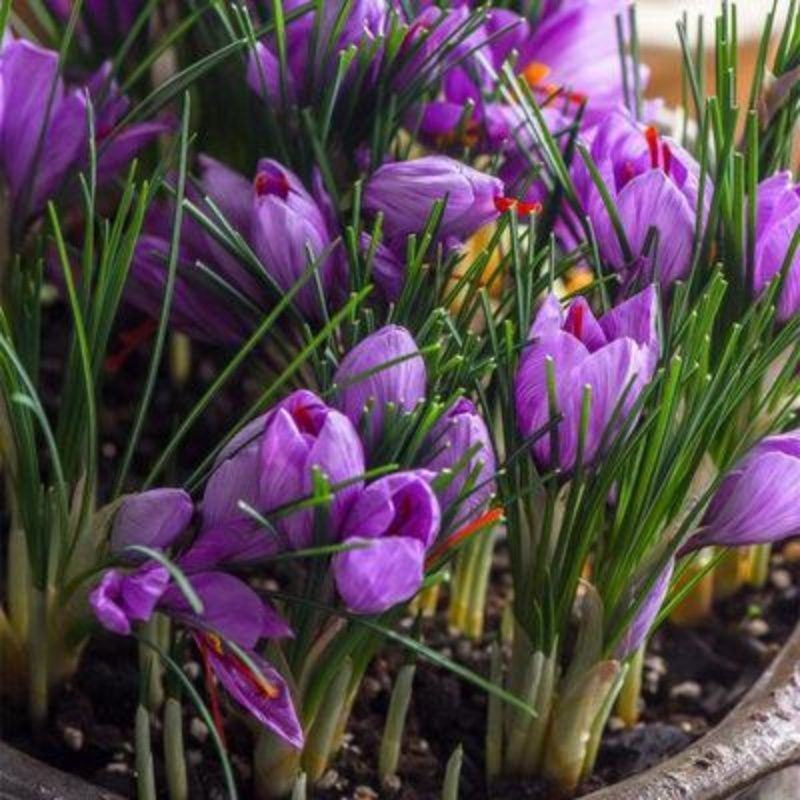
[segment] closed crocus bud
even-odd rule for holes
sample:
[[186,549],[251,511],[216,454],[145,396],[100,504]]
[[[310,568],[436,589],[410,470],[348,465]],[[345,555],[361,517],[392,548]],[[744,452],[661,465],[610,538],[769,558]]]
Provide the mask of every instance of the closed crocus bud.
[[375,446],[379,441],[384,429],[384,419],[387,405],[401,412],[410,412],[426,395],[426,370],[424,361],[411,334],[404,327],[389,325],[366,337],[344,357],[334,376],[334,383],[337,388],[335,404],[362,433],[368,449]]
[[777,542],[789,537],[800,535],[800,430],[767,437],[760,442],[725,476],[710,503],[699,529],[685,545],[682,552],[688,552],[710,545],[733,547]]
[[553,364],[557,412],[562,418],[555,428],[558,441],[558,457],[555,464],[552,452],[549,432],[533,443],[533,454],[538,464],[544,468],[570,472],[576,465],[584,387],[591,388],[591,405],[583,452],[583,463],[590,464],[598,457],[600,445],[612,420],[618,428],[629,414],[638,396],[653,376],[659,355],[657,294],[652,285],[597,320],[584,298],[579,297],[564,311],[555,295],[548,296],[536,317],[530,333],[530,343],[524,350],[516,378],[515,392],[519,430],[524,437],[530,437],[549,423],[550,417],[548,394],[548,360]]
[[[265,159],[259,162],[254,184],[253,213],[251,224],[251,237],[255,251],[279,287],[287,291],[304,277],[316,260],[327,254],[316,270],[325,300],[337,303],[337,296],[341,289],[337,286],[338,254],[329,252],[334,241],[323,212],[318,203],[306,190],[296,175],[275,161]],[[314,320],[322,316],[319,293],[314,275],[310,275],[296,296],[296,303],[302,312]]]
[[617,657],[623,659],[635,652],[641,645],[649,633],[666,597],[674,570],[674,558],[671,558],[658,575],[638,609],[617,647]]
[[168,548],[183,532],[191,520],[193,512],[193,504],[188,494],[181,489],[162,488],[139,493],[126,498],[115,515],[111,539],[112,552],[120,553],[133,544],[158,549]]
[[402,246],[404,239],[412,233],[417,234],[423,230],[435,202],[447,199],[438,231],[439,241],[454,239],[463,241],[481,227],[500,216],[494,200],[503,196],[503,183],[498,179],[445,156],[427,156],[412,160],[385,164],[372,175],[365,186],[363,207],[371,213],[383,212],[384,218],[384,229],[388,237]]
[[425,553],[437,536],[440,522],[439,504],[424,475],[412,472],[401,472],[377,480],[360,493],[341,525],[342,541],[353,548],[336,554],[332,561],[333,574],[337,589],[349,610],[361,614],[377,614],[411,598],[420,588],[424,575]]
[[453,478],[437,493],[444,514],[457,504],[456,520],[462,524],[468,523],[484,509],[495,490],[493,476],[496,469],[495,459],[490,436],[487,427],[471,401],[462,397],[443,415],[430,434],[428,445],[432,455],[424,463],[425,468],[437,474],[449,469]]
[[154,562],[149,562],[130,575],[119,570],[113,569],[106,572],[100,582],[90,594],[89,601],[95,615],[101,624],[110,631],[124,635],[130,634],[133,622],[143,622],[148,620],[168,586],[170,578],[168,569]]
[[[612,112],[606,116],[596,131],[591,148],[591,154],[615,204],[630,251],[629,256],[625,254],[606,207],[583,162],[578,158],[573,169],[575,185],[584,208],[593,224],[602,257],[613,267],[621,272],[626,283],[637,281],[641,283],[656,281],[665,286],[685,277],[690,269],[699,199],[699,164],[674,141],[660,137],[655,128],[644,128],[621,112]],[[707,218],[713,189],[707,181],[704,191],[701,218]],[[642,254],[652,229],[659,234],[647,254]]]
[[[800,185],[793,183],[791,172],[783,172],[764,180],[758,187],[756,212],[754,286],[755,293],[760,294],[779,273],[787,258],[793,237],[800,226]],[[790,263],[777,305],[777,316],[780,321],[786,321],[800,311],[800,247],[798,247]]]

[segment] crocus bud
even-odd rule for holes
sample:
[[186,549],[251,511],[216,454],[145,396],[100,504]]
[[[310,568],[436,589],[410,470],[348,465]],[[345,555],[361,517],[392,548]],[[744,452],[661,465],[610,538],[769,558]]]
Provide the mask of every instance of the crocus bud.
[[428,448],[431,455],[424,463],[425,468],[437,474],[449,469],[453,478],[437,494],[444,513],[457,506],[456,519],[460,524],[468,523],[484,509],[495,490],[493,477],[496,467],[490,435],[484,422],[471,401],[461,397],[443,416],[433,429],[429,437]]
[[[758,186],[756,211],[754,287],[755,293],[761,293],[780,271],[787,257],[792,240],[800,225],[800,185],[794,184],[790,172],[782,172],[765,180]],[[777,303],[777,316],[780,321],[786,321],[800,311],[800,247],[798,247],[789,265],[786,279]]]
[[426,370],[424,361],[411,334],[404,327],[389,325],[367,336],[343,358],[333,379],[337,389],[335,404],[355,426],[364,432],[364,440],[368,448],[374,447],[379,441],[384,430],[384,416],[388,405],[401,412],[410,412],[426,395]]
[[800,534],[800,430],[764,438],[725,476],[710,503],[700,527],[683,548],[683,553],[710,545],[739,546],[772,543]]
[[669,589],[675,563],[672,557],[658,575],[638,609],[617,647],[617,657],[623,659],[635,652],[640,646],[648,635],[659,612]]
[[[326,255],[316,269],[325,299],[337,297],[337,255],[329,252],[333,239],[322,210],[294,173],[273,160],[265,159],[259,162],[254,184],[253,214],[251,233],[255,251],[279,287],[287,291],[304,277],[316,260]],[[315,319],[322,317],[317,280],[310,274],[296,296],[296,303],[303,313]]]
[[169,547],[186,528],[190,521],[193,513],[193,504],[188,494],[181,489],[160,488],[133,495],[125,499],[116,514],[111,537],[112,552],[119,553],[131,545],[142,545],[150,548],[163,549]]
[[600,445],[613,418],[616,429],[627,419],[638,396],[653,376],[659,355],[659,342],[657,328],[657,294],[651,286],[618,306],[597,320],[583,297],[575,298],[565,313],[555,295],[549,295],[537,315],[530,332],[530,344],[525,348],[516,378],[515,394],[519,428],[523,437],[530,437],[549,423],[551,417],[548,396],[548,360],[553,366],[557,411],[562,417],[556,427],[558,442],[558,457],[556,463],[551,448],[551,435],[547,433],[532,444],[534,457],[540,466],[570,471],[576,466],[584,387],[591,388],[591,404],[583,452],[583,463],[590,464],[598,457]]
[[411,598],[419,589],[423,581],[425,553],[437,536],[440,522],[440,510],[435,496],[424,476],[413,472],[400,472],[377,480],[361,492],[341,525],[343,543],[354,547],[336,554],[331,562],[337,590],[350,611],[363,614],[376,614]]
[[108,570],[96,588],[90,593],[89,602],[97,618],[104,627],[113,632],[124,635],[131,633],[132,622],[143,622],[148,620],[168,586],[170,578],[168,569],[154,562],[149,562],[130,575],[115,569]]
[[498,179],[445,156],[428,156],[416,159],[385,164],[372,175],[365,186],[363,208],[371,213],[384,212],[384,229],[388,237],[400,243],[412,233],[418,234],[423,230],[435,202],[447,199],[438,231],[439,241],[451,239],[464,240],[482,226],[500,216],[494,201],[503,195],[503,183]]

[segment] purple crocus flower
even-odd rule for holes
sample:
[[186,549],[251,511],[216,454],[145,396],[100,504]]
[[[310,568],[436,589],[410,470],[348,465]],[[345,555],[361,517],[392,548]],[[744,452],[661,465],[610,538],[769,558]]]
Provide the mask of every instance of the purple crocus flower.
[[630,413],[637,398],[653,376],[659,355],[657,324],[658,304],[655,289],[650,286],[638,294],[614,308],[598,320],[583,297],[576,298],[565,312],[555,295],[549,295],[536,316],[517,374],[515,391],[519,430],[523,436],[529,437],[546,425],[550,418],[548,395],[547,364],[552,360],[558,413],[563,417],[556,427],[558,442],[558,460],[553,464],[555,454],[551,453],[551,436],[546,434],[533,443],[533,456],[541,466],[569,472],[576,463],[583,393],[586,386],[592,387],[591,406],[583,454],[584,464],[592,463],[598,456],[601,443],[613,418],[617,428]]
[[406,236],[422,231],[436,201],[447,200],[438,231],[439,240],[445,242],[452,239],[463,241],[485,224],[500,216],[494,200],[503,196],[503,182],[446,156],[427,156],[412,160],[385,164],[372,175],[364,188],[363,208],[373,214],[382,212],[384,216],[384,228],[388,240],[403,252]]
[[132,495],[125,499],[116,514],[111,536],[111,552],[120,553],[131,545],[140,545],[152,548],[163,549],[169,547],[186,528],[191,520],[193,513],[193,504],[188,494],[181,489],[161,488]]
[[658,575],[639,607],[630,624],[617,645],[617,657],[623,659],[635,652],[641,645],[649,633],[666,597],[674,570],[675,562],[672,557]]
[[241,509],[240,500],[263,515],[313,495],[313,470],[319,469],[327,478],[334,489],[328,517],[330,531],[336,531],[362,485],[360,477],[365,470],[362,444],[351,422],[341,413],[328,407],[313,393],[300,389],[243,429],[220,455],[206,487],[201,507],[202,519],[201,531],[192,547],[179,561],[184,569],[199,570],[215,564],[257,561],[287,548],[297,549],[307,547],[313,542],[314,509],[297,510],[274,520],[274,530],[265,530]]
[[[339,54],[350,46],[374,39],[383,33],[388,11],[386,0],[356,0],[350,4],[344,19],[339,19],[342,9],[341,3],[326,3],[321,6],[321,16],[318,21],[315,13],[310,11],[290,21],[286,26],[287,69],[282,77],[276,42],[271,38],[257,43],[248,63],[247,80],[250,88],[273,106],[280,105],[285,98],[290,103],[307,102],[337,68]],[[304,5],[303,0],[282,0],[284,15]]]
[[[270,277],[280,289],[289,290],[309,269],[312,260],[332,250],[333,234],[330,201],[317,180],[313,198],[294,174],[273,161],[263,160],[253,182],[213,158],[202,155],[198,158],[198,181],[186,193],[212,220],[216,218],[210,202],[261,258]],[[268,307],[270,295],[265,281],[261,283],[195,220],[185,215],[170,322],[197,340],[223,344],[239,343],[252,329],[255,321],[231,302],[231,295],[209,278],[205,271],[211,270],[236,294],[246,298],[254,308]],[[146,233],[140,237],[134,256],[126,297],[129,302],[150,316],[158,316],[163,299],[174,209],[170,202],[159,205],[148,216],[145,227]],[[344,292],[336,291],[344,282],[340,252],[331,252],[316,271],[328,305],[333,307]],[[318,318],[321,312],[316,280],[310,275],[296,297],[297,306],[312,319]]]
[[384,430],[384,417],[387,406],[391,405],[397,412],[410,412],[426,395],[426,370],[424,361],[412,336],[405,328],[389,324],[366,337],[343,358],[334,376],[334,383],[337,387],[335,404],[354,425],[362,429],[364,441],[369,450],[377,444]]
[[[110,569],[90,595],[90,603],[101,625],[114,632],[125,635],[131,633],[131,622],[148,620],[156,609],[191,627],[210,675],[217,678],[231,695],[250,715],[294,747],[302,747],[303,736],[287,684],[278,672],[254,651],[262,638],[279,638],[293,635],[286,622],[249,587],[239,579],[221,572],[207,572],[190,575],[189,580],[203,607],[199,615],[191,607],[182,590],[169,582],[169,574],[165,567],[150,562],[129,575]],[[247,655],[247,662],[230,645],[231,641]]]
[[[800,225],[800,186],[793,183],[791,173],[787,171],[775,175],[761,182],[757,190],[756,215],[754,281],[754,291],[760,295],[780,271],[787,257],[792,240]],[[800,311],[800,247],[798,247],[789,266],[777,305],[777,318],[785,322]]]
[[[319,203],[305,189],[296,175],[275,161],[264,159],[259,162],[255,179],[251,231],[254,249],[278,285],[284,290],[289,290],[303,277],[314,261],[324,257],[317,273],[326,301],[337,302],[337,291],[345,282],[338,253],[332,253],[333,236],[323,207],[331,202],[325,195]],[[303,313],[315,319],[321,318],[322,311],[316,282],[313,275],[299,291],[295,301]]]
[[[555,102],[566,114],[585,104],[583,125],[595,125],[611,109],[622,106],[625,100],[615,21],[616,15],[626,13],[629,0],[563,0],[549,5],[525,42],[517,45],[519,55],[517,63],[519,70],[534,91],[543,99],[558,93]],[[625,67],[628,73],[628,85],[633,86],[634,62],[626,56]],[[646,88],[649,70],[640,65],[640,85]]]
[[495,491],[494,476],[496,465],[491,439],[486,425],[471,401],[461,397],[439,420],[429,436],[429,447],[432,454],[424,463],[425,468],[435,473],[440,473],[447,470],[453,473],[452,478],[437,494],[444,513],[458,505],[456,521],[460,524],[467,524],[484,510]]
[[41,211],[47,202],[61,187],[70,173],[85,166],[88,158],[87,104],[90,98],[96,104],[95,111],[98,152],[98,178],[108,178],[130,159],[138,149],[169,128],[166,124],[155,122],[132,126],[111,139],[109,135],[127,110],[127,101],[109,79],[109,66],[105,66],[84,87],[68,89],[59,74],[59,54],[24,40],[9,39],[2,43],[0,54],[0,170],[8,186],[13,218],[20,224]]
[[689,552],[708,545],[741,546],[777,542],[789,537],[800,535],[800,430],[771,436],[762,440],[725,476],[710,503],[699,529],[684,546],[682,552]]
[[440,510],[435,496],[424,475],[413,472],[400,472],[381,478],[365,488],[356,499],[341,526],[343,543],[354,548],[336,554],[331,563],[337,590],[350,611],[362,614],[377,614],[411,598],[422,585],[426,552],[437,536],[440,522]]
[[[582,161],[575,163],[573,172],[576,189],[586,212],[593,224],[601,254],[608,263],[621,273],[626,283],[657,281],[665,287],[685,277],[690,269],[699,199],[699,167],[689,154],[673,141],[661,138],[654,127],[643,128],[623,113],[610,113],[597,129],[591,147],[591,154],[616,206],[630,251],[630,259],[626,256],[602,199]],[[709,211],[712,189],[708,181],[704,189],[701,219],[705,219]],[[658,235],[653,248],[647,255],[642,252],[652,228]]]

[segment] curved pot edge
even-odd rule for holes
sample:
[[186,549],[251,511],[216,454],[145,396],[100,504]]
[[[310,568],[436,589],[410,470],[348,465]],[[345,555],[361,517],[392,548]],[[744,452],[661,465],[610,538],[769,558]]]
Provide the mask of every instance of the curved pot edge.
[[19,751],[0,741],[0,797],[12,800],[125,800],[119,795],[91,784],[76,776],[65,773]]
[[748,693],[720,724],[703,737],[673,757],[629,779],[584,796],[582,800],[716,800],[725,800],[764,777],[789,765],[800,762],[800,623],[761,677]]

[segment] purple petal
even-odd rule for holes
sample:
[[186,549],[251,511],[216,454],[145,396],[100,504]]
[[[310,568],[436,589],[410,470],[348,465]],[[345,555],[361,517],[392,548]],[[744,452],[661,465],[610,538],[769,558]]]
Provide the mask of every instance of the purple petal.
[[90,592],[89,601],[96,616],[103,626],[112,631],[124,635],[130,634],[132,621],[145,621],[150,618],[157,604],[168,586],[170,577],[167,569],[151,561],[127,576],[118,570],[108,570],[97,587]]
[[172,584],[163,595],[161,606],[165,611],[193,625],[210,630],[246,649],[254,648],[260,639],[288,637],[293,635],[292,630],[279,614],[261,600],[255,592],[240,579],[223,572],[205,572],[191,575],[190,580],[192,587],[202,602],[203,610],[199,615],[194,613],[180,588]]
[[394,537],[374,539],[361,539],[354,537],[344,541],[351,544],[368,544],[364,547],[337,553],[332,560],[332,567],[337,590],[350,611],[361,614],[378,614],[399,603],[409,600],[419,589],[423,581],[425,550],[423,543],[417,539],[405,537]]
[[152,548],[163,549],[169,547],[186,528],[191,520],[193,512],[193,505],[190,497],[185,491],[178,489],[163,488],[148,491],[133,495],[127,498],[120,507],[115,517],[111,540],[112,552],[120,552],[130,545],[142,545]]
[[637,611],[627,630],[617,646],[617,657],[623,659],[635,652],[646,638],[662,606],[670,585],[675,563],[674,559],[670,559],[666,566],[661,571]]
[[253,651],[248,653],[249,660],[258,669],[259,675],[254,675],[246,664],[233,654],[221,655],[208,647],[205,651],[213,671],[231,697],[259,722],[293,747],[300,749],[304,742],[303,732],[297,716],[288,686],[280,674],[267,662]]
[[371,447],[378,443],[383,432],[385,407],[391,403],[397,411],[411,412],[425,396],[427,376],[424,361],[412,336],[406,329],[395,325],[389,325],[368,336],[345,356],[335,374],[334,383],[337,387],[336,404],[354,425],[359,426],[366,408],[371,408],[368,418],[366,441]]

